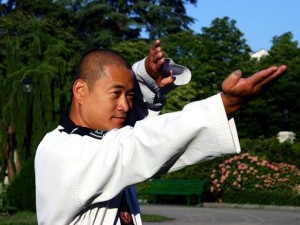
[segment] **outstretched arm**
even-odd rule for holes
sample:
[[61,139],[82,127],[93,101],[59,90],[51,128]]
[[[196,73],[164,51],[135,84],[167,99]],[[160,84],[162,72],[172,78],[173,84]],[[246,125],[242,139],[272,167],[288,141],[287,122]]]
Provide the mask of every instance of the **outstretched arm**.
[[163,67],[165,62],[165,58],[161,47],[160,46],[160,40],[156,40],[151,48],[147,57],[145,60],[145,68],[147,72],[155,81],[160,88],[168,85],[174,82],[174,78],[172,74],[172,71],[163,71]]
[[277,67],[273,66],[266,69],[258,72],[247,78],[242,78],[242,71],[238,70],[229,75],[222,83],[222,88],[223,92],[221,94],[222,99],[227,115],[231,115],[232,113],[236,111],[244,104],[252,98],[256,96],[260,93],[267,87],[274,83],[277,79],[281,77],[287,69],[287,66],[283,65]]

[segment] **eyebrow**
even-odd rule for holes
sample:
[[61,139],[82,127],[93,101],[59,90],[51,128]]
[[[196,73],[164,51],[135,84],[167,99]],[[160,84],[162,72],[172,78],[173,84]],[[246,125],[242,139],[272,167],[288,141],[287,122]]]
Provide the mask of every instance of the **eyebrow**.
[[[109,90],[114,89],[125,89],[125,86],[116,84],[116,85],[111,86],[109,89]],[[128,91],[130,92],[135,92],[135,87],[133,87],[133,88]]]

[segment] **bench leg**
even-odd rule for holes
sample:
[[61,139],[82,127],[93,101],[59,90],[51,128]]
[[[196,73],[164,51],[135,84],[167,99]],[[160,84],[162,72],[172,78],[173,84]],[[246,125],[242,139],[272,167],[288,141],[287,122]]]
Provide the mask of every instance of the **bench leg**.
[[201,195],[199,195],[198,200],[198,206],[201,207],[203,206]]
[[157,198],[155,194],[153,194],[153,203],[156,204],[157,204]]

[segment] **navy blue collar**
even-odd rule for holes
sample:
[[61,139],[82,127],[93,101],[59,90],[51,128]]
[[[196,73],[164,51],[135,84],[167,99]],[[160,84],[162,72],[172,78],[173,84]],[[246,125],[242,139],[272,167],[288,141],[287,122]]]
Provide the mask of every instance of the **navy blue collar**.
[[102,139],[108,131],[106,130],[94,130],[90,128],[79,126],[74,123],[68,116],[62,116],[59,123],[63,128],[58,130],[61,132],[64,132],[68,134],[77,134],[83,136],[87,135],[97,139]]

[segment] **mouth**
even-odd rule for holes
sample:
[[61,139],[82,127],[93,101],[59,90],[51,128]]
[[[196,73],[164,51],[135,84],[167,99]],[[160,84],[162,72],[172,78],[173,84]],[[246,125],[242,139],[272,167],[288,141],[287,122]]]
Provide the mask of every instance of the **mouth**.
[[126,117],[113,117],[113,119],[119,123],[124,124],[126,120]]

